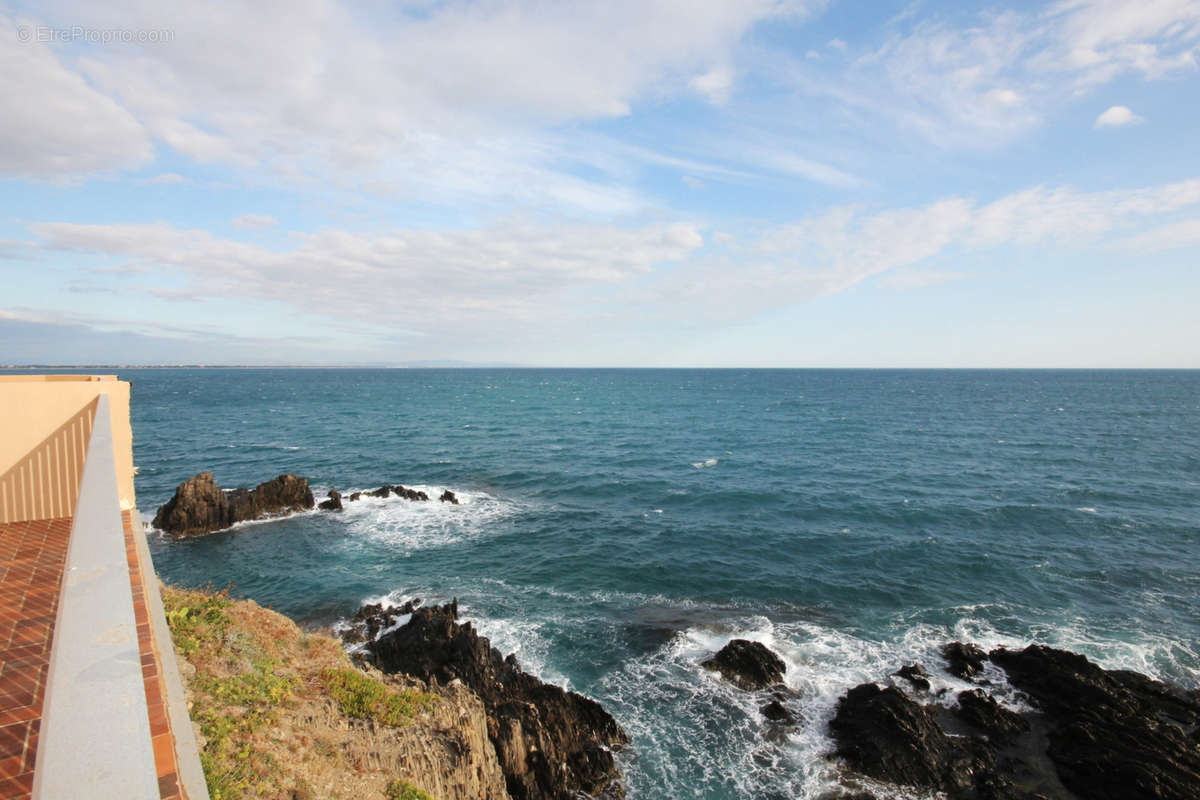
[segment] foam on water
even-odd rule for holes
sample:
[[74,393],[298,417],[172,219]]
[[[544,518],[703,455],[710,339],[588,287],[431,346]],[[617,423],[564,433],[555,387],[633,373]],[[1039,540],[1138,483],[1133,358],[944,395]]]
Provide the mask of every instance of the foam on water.
[[[735,796],[815,799],[848,780],[830,756],[835,747],[827,731],[838,701],[851,687],[864,682],[893,685],[911,694],[911,686],[890,674],[907,663],[922,663],[930,669],[933,696],[947,689],[937,702],[953,706],[957,693],[974,686],[945,673],[940,647],[953,639],[972,641],[985,648],[1026,646],[1030,639],[1005,635],[980,618],[965,616],[951,626],[917,625],[905,630],[895,642],[880,642],[814,622],[775,623],[756,615],[725,624],[689,627],[656,651],[630,661],[602,681],[601,698],[635,740],[633,748],[619,756],[634,797],[681,798],[698,796],[693,787],[725,785]],[[743,692],[699,665],[735,637],[760,642],[778,654],[787,666],[785,682],[799,697],[784,702],[803,722],[774,739],[758,708],[769,699],[770,692]],[[1089,653],[1106,668],[1132,668],[1153,675],[1159,642],[1122,646],[1109,641],[1094,641],[1066,628],[1040,642]],[[1002,669],[987,663],[984,675],[1000,703],[1016,711],[1031,710],[1023,695],[1008,684]],[[924,797],[852,778],[858,787],[894,800]]]
[[363,494],[358,501],[349,501],[345,498],[356,489],[343,491],[343,511],[337,517],[348,526],[353,535],[390,546],[399,556],[406,557],[414,551],[448,546],[493,535],[496,531],[496,523],[519,512],[523,506],[515,500],[497,497],[482,491],[454,490],[459,501],[458,505],[437,500],[446,487],[425,485],[408,486],[431,496],[429,501],[412,501],[394,496],[379,498]]

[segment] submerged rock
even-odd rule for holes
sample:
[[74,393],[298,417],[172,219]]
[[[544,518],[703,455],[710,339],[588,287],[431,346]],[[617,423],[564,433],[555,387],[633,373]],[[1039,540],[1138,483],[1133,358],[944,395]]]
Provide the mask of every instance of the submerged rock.
[[703,668],[717,672],[740,688],[749,691],[761,690],[781,683],[787,666],[774,652],[760,643],[742,639],[734,639],[719,650],[715,656],[701,663]]
[[780,700],[775,699],[760,707],[759,711],[767,721],[784,725],[795,725],[798,721],[796,715],[786,708]]
[[199,535],[227,528],[238,522],[260,519],[267,516],[310,509],[314,507],[315,501],[306,479],[290,474],[281,475],[250,490],[241,488],[226,491],[217,486],[212,472],[203,472],[180,484],[171,500],[159,508],[153,521],[153,526],[167,533],[179,536]]
[[328,499],[318,504],[318,508],[322,510],[339,511],[343,511],[342,495],[335,490],[329,492]]
[[1000,648],[987,653],[976,646],[954,642],[942,650],[951,673],[968,678],[978,675],[987,660],[1003,669],[1011,685],[1025,693],[1037,710],[1019,713],[1003,706],[986,688],[960,692],[954,709],[916,702],[897,689],[863,683],[840,700],[830,727],[839,755],[853,771],[884,782],[945,794],[952,800],[1059,800],[1141,798],[1148,800],[1200,800],[1200,693],[1173,688],[1137,673],[1103,670],[1081,655],[1036,645],[1017,651]]
[[517,800],[553,800],[576,797],[581,792],[594,797],[618,798],[624,795],[612,753],[629,741],[614,719],[596,701],[541,681],[521,670],[513,656],[505,658],[467,623],[458,623],[456,603],[414,609],[410,622],[366,645],[375,665],[386,673],[401,673],[442,685],[460,681],[481,698],[487,711],[489,735],[499,759],[510,795]]

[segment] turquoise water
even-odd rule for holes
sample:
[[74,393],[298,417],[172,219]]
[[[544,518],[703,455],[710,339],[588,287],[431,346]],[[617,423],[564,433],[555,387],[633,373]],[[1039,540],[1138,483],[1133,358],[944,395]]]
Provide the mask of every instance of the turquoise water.
[[[1042,642],[1082,651],[1108,666],[1133,668],[1196,688],[1200,680],[1200,372],[428,370],[202,370],[130,370],[139,505],[148,519],[182,479],[212,469],[223,486],[250,485],[290,470],[323,489],[371,488],[385,482],[459,492],[463,506],[367,499],[340,515],[315,513],[176,543],[150,534],[156,568],[170,583],[226,585],[309,624],[331,624],[370,597],[461,598],[465,615],[534,673],[599,698],[634,738],[622,760],[633,798],[813,797],[836,778],[823,728],[837,696],[859,681],[881,677],[911,659],[934,662],[933,647],[953,637],[988,644]],[[781,743],[767,740],[755,709],[762,699],[732,690],[698,667],[698,662],[734,635],[765,641],[784,655],[805,723]]]

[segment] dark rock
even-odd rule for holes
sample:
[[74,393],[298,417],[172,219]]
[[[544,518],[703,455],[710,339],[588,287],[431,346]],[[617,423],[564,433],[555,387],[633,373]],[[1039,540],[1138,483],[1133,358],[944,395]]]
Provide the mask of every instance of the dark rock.
[[442,606],[416,608],[409,623],[367,645],[376,664],[383,672],[408,674],[426,681],[447,683],[458,678],[483,700],[489,719],[489,736],[496,750],[510,795],[517,800],[556,800],[574,797],[581,792],[594,796],[615,798],[623,795],[612,752],[627,743],[627,736],[600,704],[583,696],[543,682],[521,670],[513,656],[505,658],[467,623],[458,623],[456,602]]
[[907,681],[915,688],[921,691],[928,691],[931,686],[929,679],[929,675],[921,664],[911,664],[903,667],[891,675],[900,677]]
[[986,734],[990,740],[1000,743],[1011,741],[1016,735],[1030,730],[1030,724],[1024,717],[1000,705],[995,699],[979,689],[960,692],[957,697],[958,705],[956,713],[958,718],[974,728]]
[[1107,672],[1080,655],[1041,646],[1030,646],[1021,651],[993,650],[988,657],[1005,670],[1011,683],[1031,697],[1040,707],[1050,723],[1048,753],[1064,785],[1082,797],[1110,800],[1129,798],[1194,800],[1200,797],[1200,748],[1193,736],[1200,722],[1200,701],[1193,695],[1132,672]]
[[778,699],[769,702],[760,707],[760,713],[768,720],[772,722],[787,725],[794,725],[798,721],[795,715],[783,705]]
[[740,688],[750,691],[764,689],[782,682],[786,666],[782,660],[768,648],[760,643],[742,639],[734,639],[727,644],[713,657],[701,663],[705,669],[716,671]]
[[414,490],[400,485],[395,485],[390,487],[394,494],[410,501],[427,501],[431,498],[423,491]]
[[362,496],[364,492],[357,491],[350,494],[349,499],[351,502],[358,501]]
[[956,641],[944,645],[942,649],[942,655],[947,661],[947,671],[954,676],[967,680],[971,680],[982,671],[984,662],[987,658],[987,654],[975,644],[966,644]]
[[250,490],[243,488],[225,491],[216,485],[212,472],[203,472],[180,484],[171,500],[159,508],[152,524],[167,533],[180,536],[199,535],[226,528],[238,522],[262,518],[266,516],[314,508],[315,501],[306,479],[289,474],[281,475]]
[[458,498],[456,497],[455,493],[449,490],[445,490],[439,498],[439,501],[444,502],[448,502],[456,505],[459,504]]
[[381,604],[367,604],[362,607],[339,633],[344,642],[348,644],[357,644],[372,640],[382,631],[392,627],[403,616],[411,613],[422,604],[421,598],[414,598],[399,606],[385,606]]
[[322,510],[339,511],[343,511],[342,495],[335,490],[329,492],[328,499],[318,504],[318,508]]
[[262,508],[264,513],[310,509],[314,507],[314,498],[306,479],[290,474],[284,474],[257,486],[252,492],[257,502]]
[[1012,686],[1024,693],[1038,710],[1019,714],[999,704],[988,688],[959,692],[956,708],[919,704],[897,689],[867,684],[852,689],[840,702],[830,726],[839,754],[853,771],[880,781],[944,793],[951,800],[1116,800],[1121,797],[1154,800],[1200,800],[1200,694],[1171,687],[1137,673],[1103,670],[1080,655],[1037,645],[1015,652],[1001,648],[986,654],[972,646],[954,642],[943,651],[956,673],[968,678],[978,675],[985,659],[1004,669]]
[[933,710],[917,703],[895,687],[881,688],[871,682],[851,689],[839,702],[830,727],[837,745],[837,753],[855,771],[880,781],[934,791],[945,791],[953,795],[965,793],[974,786],[974,772],[985,764],[972,750],[944,732],[937,722]]
[[373,491],[366,492],[367,495],[380,498],[386,498],[390,496],[391,492],[391,487],[385,485]]

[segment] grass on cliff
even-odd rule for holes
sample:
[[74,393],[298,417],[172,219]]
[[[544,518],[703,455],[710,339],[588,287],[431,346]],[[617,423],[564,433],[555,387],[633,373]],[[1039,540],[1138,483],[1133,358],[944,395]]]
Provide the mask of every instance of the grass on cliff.
[[388,800],[434,800],[431,796],[426,793],[405,780],[397,779],[390,782],[385,789],[385,795]]
[[[234,601],[227,592],[195,591],[164,587],[161,598],[177,653],[188,666],[181,665],[187,684],[191,717],[200,730],[200,757],[211,800],[312,796],[299,790],[306,785],[294,743],[282,742],[287,729],[313,750],[320,744],[310,740],[304,720],[311,717],[313,707],[327,707],[329,713],[389,726],[403,726],[417,711],[438,699],[433,695],[396,688],[353,667],[337,641],[327,636],[304,634],[288,619],[248,601]],[[406,782],[396,780],[382,788],[383,796],[410,800],[429,800],[427,795]],[[328,752],[321,757],[337,760],[339,752]]]
[[401,692],[387,686],[354,668],[325,669],[321,674],[328,693],[346,716],[363,719],[372,719],[386,725],[397,726],[402,724],[420,708],[436,700],[434,695],[413,691]]

